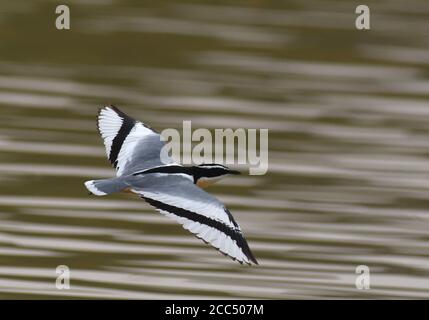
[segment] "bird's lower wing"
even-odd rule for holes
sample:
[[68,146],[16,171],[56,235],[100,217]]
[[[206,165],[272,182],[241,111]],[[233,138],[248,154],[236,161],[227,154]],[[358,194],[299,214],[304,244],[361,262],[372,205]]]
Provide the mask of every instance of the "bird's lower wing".
[[235,221],[230,212],[226,209],[222,203],[198,187],[190,180],[179,175],[149,174],[144,179],[144,188],[133,188],[133,190],[139,193],[143,199],[153,206],[161,213],[177,221],[186,229],[205,242],[211,245],[226,255],[241,263],[253,264],[258,264],[250,249],[244,236],[239,226]]

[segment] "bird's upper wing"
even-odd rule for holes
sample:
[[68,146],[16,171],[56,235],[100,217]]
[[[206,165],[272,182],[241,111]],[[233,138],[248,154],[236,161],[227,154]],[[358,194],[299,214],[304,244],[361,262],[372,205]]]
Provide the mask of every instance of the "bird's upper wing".
[[251,264],[252,263],[258,264],[250,249],[242,232],[239,226],[235,221],[228,209],[218,200],[198,187],[189,179],[180,175],[169,175],[157,173],[153,173],[141,177],[141,183],[136,183],[140,187],[132,186],[133,190],[141,195],[141,197],[163,214],[179,222],[183,227],[191,232],[197,237],[208,243],[233,259],[243,263]]
[[161,162],[161,150],[165,143],[159,134],[141,122],[130,117],[114,106],[106,106],[100,109],[97,122],[99,131],[103,139],[108,159],[117,170],[117,176],[123,175],[157,166],[175,163],[173,159],[163,153]]

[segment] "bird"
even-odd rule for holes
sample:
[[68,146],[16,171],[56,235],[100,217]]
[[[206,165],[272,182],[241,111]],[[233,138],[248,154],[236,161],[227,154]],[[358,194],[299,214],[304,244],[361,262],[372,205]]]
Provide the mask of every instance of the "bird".
[[162,214],[173,219],[198,238],[209,244],[225,255],[242,264],[253,265],[258,263],[249,246],[239,225],[224,204],[202,189],[227,176],[241,173],[220,164],[211,163],[192,166],[183,166],[178,163],[169,155],[161,155],[161,151],[166,143],[158,132],[145,124],[129,116],[114,105],[108,105],[99,109],[97,120],[97,128],[103,140],[108,160],[116,170],[116,177],[98,180],[89,180],[84,183],[90,194],[98,196],[103,196],[118,192],[130,192],[136,194]]

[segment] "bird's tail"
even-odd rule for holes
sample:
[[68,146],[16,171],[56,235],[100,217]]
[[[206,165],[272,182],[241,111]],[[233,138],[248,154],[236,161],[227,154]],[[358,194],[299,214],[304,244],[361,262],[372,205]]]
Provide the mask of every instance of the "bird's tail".
[[123,178],[119,177],[119,178],[104,179],[98,180],[93,180],[87,181],[84,183],[86,187],[90,192],[91,193],[98,196],[102,196],[117,192],[119,192],[127,188],[129,186]]

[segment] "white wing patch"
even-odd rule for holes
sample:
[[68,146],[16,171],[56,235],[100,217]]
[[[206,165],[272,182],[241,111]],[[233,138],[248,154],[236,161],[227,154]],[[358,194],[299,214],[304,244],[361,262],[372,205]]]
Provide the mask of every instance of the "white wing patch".
[[113,141],[122,126],[123,120],[111,107],[107,106],[100,110],[98,118],[98,127],[101,135],[103,139],[106,150],[107,157],[109,157]]

